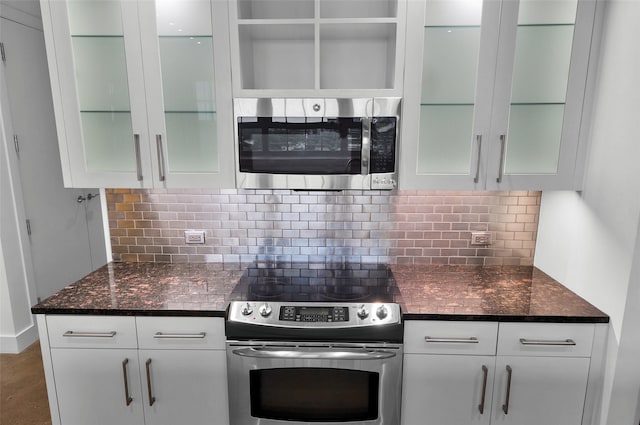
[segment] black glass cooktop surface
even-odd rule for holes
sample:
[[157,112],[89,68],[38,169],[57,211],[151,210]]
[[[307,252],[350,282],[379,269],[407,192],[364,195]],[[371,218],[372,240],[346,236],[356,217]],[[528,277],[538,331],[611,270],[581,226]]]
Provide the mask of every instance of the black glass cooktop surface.
[[306,263],[257,263],[248,267],[231,294],[231,300],[256,301],[328,302],[382,302],[386,303],[399,302],[400,294],[391,271],[386,264],[338,263],[324,263],[320,264]]

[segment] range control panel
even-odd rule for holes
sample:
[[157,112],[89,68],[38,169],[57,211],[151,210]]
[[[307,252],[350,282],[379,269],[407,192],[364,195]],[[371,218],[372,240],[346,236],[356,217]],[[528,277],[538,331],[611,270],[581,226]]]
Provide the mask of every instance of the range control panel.
[[242,323],[254,325],[289,327],[311,327],[315,328],[376,326],[383,324],[398,324],[402,322],[399,304],[389,303],[326,303],[272,302],[260,302],[253,301],[245,302],[235,301],[230,304],[227,317],[228,322]]

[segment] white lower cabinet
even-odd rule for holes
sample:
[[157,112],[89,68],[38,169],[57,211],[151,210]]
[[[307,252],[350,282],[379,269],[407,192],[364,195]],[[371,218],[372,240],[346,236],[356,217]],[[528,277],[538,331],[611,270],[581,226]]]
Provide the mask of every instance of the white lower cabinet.
[[590,362],[590,358],[560,357],[531,357],[497,356],[492,423],[504,425],[580,425],[582,421],[585,396]]
[[402,424],[407,425],[431,424],[435,425],[458,424],[489,425],[491,416],[492,392],[495,360],[493,356],[428,355],[421,354],[406,354],[404,358],[404,368],[406,372],[404,378]]
[[52,416],[52,425],[200,425],[209,423],[228,425],[228,408],[224,318],[172,317],[63,316],[53,315],[39,320],[42,351]]
[[60,423],[66,425],[144,425],[142,398],[137,349],[115,349],[53,348],[51,352],[60,419]]
[[582,425],[590,371],[594,329],[593,324],[516,323],[441,322],[434,321],[406,321],[405,326],[405,343],[402,418],[402,425]]

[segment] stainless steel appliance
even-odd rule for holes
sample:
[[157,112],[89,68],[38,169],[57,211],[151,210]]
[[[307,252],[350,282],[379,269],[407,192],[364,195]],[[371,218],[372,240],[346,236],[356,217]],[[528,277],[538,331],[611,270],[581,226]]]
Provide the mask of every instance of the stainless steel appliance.
[[[226,323],[230,418],[231,425],[298,425],[307,424],[396,425],[400,423],[403,327],[400,306],[394,302],[394,284],[384,267],[365,269],[349,267],[322,269],[287,267],[283,268],[250,268],[239,292],[255,300],[231,302],[228,310]],[[368,283],[373,290],[362,289]],[[280,302],[277,298],[289,299]]]
[[397,151],[401,98],[312,99],[274,98],[236,98],[234,102],[234,114],[236,122],[235,140],[237,168],[237,186],[241,188],[330,190],[351,189],[373,189],[386,190],[395,188],[397,184]]

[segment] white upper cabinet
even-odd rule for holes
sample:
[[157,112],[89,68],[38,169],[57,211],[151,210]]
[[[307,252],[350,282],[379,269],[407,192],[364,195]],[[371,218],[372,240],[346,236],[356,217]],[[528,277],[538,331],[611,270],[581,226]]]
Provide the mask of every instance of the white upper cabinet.
[[407,35],[400,187],[407,189],[574,189],[578,182],[579,138],[596,1],[560,0],[421,0],[408,2]]
[[65,186],[75,187],[234,187],[233,157],[227,6],[226,2],[203,0],[41,0]]
[[231,43],[234,97],[301,97],[308,96],[345,97],[402,96],[406,0],[231,0],[230,8]]

